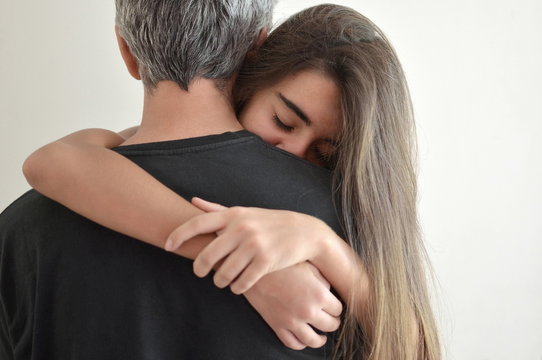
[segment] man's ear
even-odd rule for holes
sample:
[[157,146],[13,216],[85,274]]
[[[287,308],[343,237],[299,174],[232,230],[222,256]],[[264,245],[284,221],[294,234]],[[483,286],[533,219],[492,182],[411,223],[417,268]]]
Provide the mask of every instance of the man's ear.
[[260,31],[255,43],[252,49],[247,52],[246,58],[250,58],[256,55],[257,51],[258,51],[259,47],[261,47],[266,40],[268,36],[268,32],[267,28],[262,28]]
[[119,48],[121,55],[130,74],[137,80],[142,80],[139,72],[139,67],[137,61],[133,55],[129,47],[124,39],[120,34],[116,25],[115,27],[115,32]]
[[255,46],[258,48],[263,45],[268,36],[268,29],[266,28],[262,28],[258,36]]

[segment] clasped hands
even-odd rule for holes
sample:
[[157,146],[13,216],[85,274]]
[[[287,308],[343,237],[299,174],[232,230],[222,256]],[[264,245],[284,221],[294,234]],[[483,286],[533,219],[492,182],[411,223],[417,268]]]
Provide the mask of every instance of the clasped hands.
[[200,277],[207,276],[211,270],[216,269],[213,279],[216,287],[223,288],[229,285],[233,293],[243,294],[269,325],[284,344],[293,349],[300,350],[307,346],[316,348],[325,345],[326,336],[317,334],[313,328],[326,332],[335,331],[340,324],[340,315],[342,311],[342,303],[330,292],[330,285],[310,262],[320,256],[325,256],[324,251],[327,239],[325,235],[333,230],[320,220],[308,215],[289,211],[239,207],[229,208],[194,197],[191,203],[206,212],[186,222],[171,233],[165,246],[167,251],[174,251],[185,242],[199,234],[217,233],[217,237],[201,251],[194,261],[194,273]]

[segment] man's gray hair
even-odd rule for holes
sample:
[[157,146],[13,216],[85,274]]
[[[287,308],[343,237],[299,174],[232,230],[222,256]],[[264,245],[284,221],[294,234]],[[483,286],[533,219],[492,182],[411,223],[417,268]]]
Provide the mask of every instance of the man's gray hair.
[[255,44],[260,30],[271,26],[273,10],[276,0],[116,0],[116,24],[121,35],[125,40],[138,63],[141,77],[146,88],[153,90],[159,81],[166,80],[174,81],[187,91],[190,82],[196,77],[203,77],[211,79],[229,79],[240,67],[247,53]]

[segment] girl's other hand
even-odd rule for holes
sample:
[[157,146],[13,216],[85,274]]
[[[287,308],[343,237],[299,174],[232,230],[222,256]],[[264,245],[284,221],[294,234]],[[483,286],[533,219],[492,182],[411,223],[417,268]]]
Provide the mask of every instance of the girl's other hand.
[[303,263],[266,275],[251,288],[243,294],[286,346],[295,350],[301,350],[307,347],[318,348],[324,345],[327,339],[326,335],[319,334],[315,329],[325,332],[335,331],[340,325],[340,315],[342,311],[342,303],[330,290],[330,284],[320,273],[317,268],[307,262]]
[[309,261],[326,252],[327,240],[337,236],[325,223],[315,217],[290,211],[242,207],[229,208],[194,197],[192,203],[207,213],[195,217],[185,223],[172,232],[166,244],[166,250],[173,251],[186,241],[199,234],[215,233],[219,236],[213,241],[198,255],[193,264],[195,274],[203,278],[215,267],[214,283],[221,288],[230,285],[233,293],[240,294],[248,290],[264,275],[305,261]]

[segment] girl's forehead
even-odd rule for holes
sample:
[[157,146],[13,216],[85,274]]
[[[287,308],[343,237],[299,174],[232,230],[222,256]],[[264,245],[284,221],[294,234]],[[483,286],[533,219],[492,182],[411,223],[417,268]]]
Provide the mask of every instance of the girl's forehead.
[[341,114],[340,99],[340,92],[334,80],[318,71],[312,70],[307,70],[288,76],[269,89],[266,96],[273,96],[277,98],[277,101],[281,102],[305,122],[312,125],[332,127],[339,124]]

